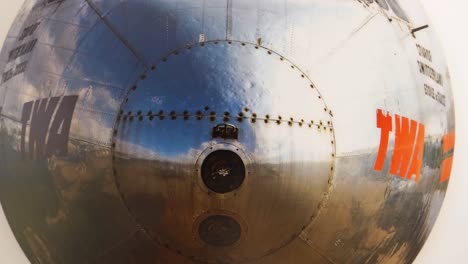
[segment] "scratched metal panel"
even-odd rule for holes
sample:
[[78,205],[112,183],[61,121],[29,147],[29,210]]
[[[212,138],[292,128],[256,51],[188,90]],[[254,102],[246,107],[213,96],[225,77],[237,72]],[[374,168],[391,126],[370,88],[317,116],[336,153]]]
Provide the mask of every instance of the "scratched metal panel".
[[[448,71],[438,43],[431,28],[411,34],[411,26],[428,24],[417,2],[387,1],[388,11],[372,1],[289,0],[285,1],[148,0],[128,1],[94,0],[26,1],[11,30],[0,55],[2,79],[0,86],[0,197],[11,227],[32,263],[129,263],[241,263],[248,261],[259,263],[410,263],[421,248],[435,221],[445,195],[453,153],[454,114]],[[238,189],[221,194],[210,188],[202,171],[209,157],[221,150],[236,154],[249,172]],[[212,178],[231,176],[230,168],[212,171]],[[234,136],[222,130],[228,122],[238,130]]]

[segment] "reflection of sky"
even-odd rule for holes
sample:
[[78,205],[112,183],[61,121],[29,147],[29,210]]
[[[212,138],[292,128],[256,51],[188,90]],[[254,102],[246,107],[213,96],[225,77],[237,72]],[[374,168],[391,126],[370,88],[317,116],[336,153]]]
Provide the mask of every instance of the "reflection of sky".
[[[406,58],[414,55],[413,41],[402,44],[399,39],[407,39],[407,32],[395,30],[382,15],[370,20],[370,12],[355,1],[302,0],[284,1],[275,0],[269,2],[233,1],[231,37],[256,43],[258,37],[262,37],[262,44],[279,52],[308,72],[335,113],[335,123],[342,138],[359,123],[359,129],[379,132],[375,128],[375,109],[381,108],[426,121],[429,127],[428,131],[437,130],[441,110],[430,106],[424,109],[424,118],[421,110],[422,104],[417,97],[421,97],[414,80],[420,78]],[[51,6],[45,14],[51,14],[51,19],[44,19],[37,32],[40,37],[40,43],[32,56],[28,73],[23,76],[18,76],[8,82],[8,86],[20,88],[10,91],[4,111],[19,116],[24,102],[53,95],[80,94],[75,120],[72,134],[89,138],[97,138],[101,141],[108,141],[116,111],[126,89],[143,70],[141,63],[133,55],[98,18],[92,9],[83,1],[65,1],[54,14]],[[198,41],[200,34],[204,34],[206,39],[226,38],[226,1],[187,1],[110,1],[94,0],[97,6],[110,22],[137,52],[150,62],[155,61],[174,48]],[[236,114],[244,103],[251,104],[254,100],[279,105],[271,111],[287,112],[281,105],[294,105],[286,101],[276,102],[270,94],[263,92],[240,100],[235,89],[247,89],[252,83],[238,81],[258,78],[255,73],[235,76],[228,67],[225,74],[231,76],[213,77],[204,73],[218,70],[202,57],[185,63],[176,70],[163,72],[167,80],[135,100],[142,111],[162,109],[166,111],[201,110],[206,105]],[[377,145],[379,133],[375,133],[375,138],[364,135],[356,135],[353,141],[338,140],[342,152]],[[201,89],[202,94],[194,94],[191,90],[170,90],[182,76],[191,76],[184,85],[201,87],[206,82],[225,89]],[[210,55],[217,63],[226,65],[244,59],[240,55],[227,53]],[[277,74],[260,63],[252,61],[258,68],[258,74],[275,78]],[[434,41],[421,35],[417,39],[428,45]],[[364,105],[366,94],[378,103]],[[398,55],[394,59],[390,51],[387,57],[382,57],[382,50],[392,51]],[[362,100],[345,100],[357,94],[363,95]],[[440,65],[444,61],[435,56],[435,63]],[[401,109],[401,105],[411,105],[411,110]],[[170,94],[160,94],[158,90],[171,91]],[[352,61],[359,61],[361,66],[355,67]],[[323,54],[333,55],[323,59]],[[262,110],[272,110],[263,105]],[[192,109],[186,109],[188,101]],[[392,67],[397,64],[405,67]]]

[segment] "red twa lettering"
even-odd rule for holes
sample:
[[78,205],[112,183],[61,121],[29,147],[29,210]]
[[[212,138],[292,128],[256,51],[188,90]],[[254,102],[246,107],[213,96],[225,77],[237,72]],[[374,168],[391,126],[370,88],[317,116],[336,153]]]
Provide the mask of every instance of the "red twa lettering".
[[384,114],[382,110],[378,109],[377,112],[377,127],[381,129],[381,134],[380,145],[375,164],[374,169],[378,171],[382,171],[386,159],[389,141],[389,136],[392,131],[392,124],[395,119],[395,142],[389,173],[393,175],[398,175],[403,178],[410,179],[414,177],[415,181],[418,183],[423,160],[425,128],[424,125],[410,119],[396,115],[394,117],[390,114]]
[[441,183],[446,181],[450,179],[450,174],[453,162],[453,155],[455,143],[455,132],[451,132],[443,137],[443,153],[446,158],[444,159],[442,163],[440,181]]
[[415,139],[417,126],[417,122],[413,120],[410,121],[408,118],[395,115],[396,126],[395,137],[395,144],[389,174],[396,175],[399,168],[399,177],[405,177],[406,175],[410,160],[412,155]]
[[383,168],[387,151],[388,147],[389,137],[390,133],[392,130],[392,116],[388,114],[384,115],[382,110],[379,109],[377,112],[377,127],[381,129],[381,133],[380,146],[374,168],[377,171],[381,171]]

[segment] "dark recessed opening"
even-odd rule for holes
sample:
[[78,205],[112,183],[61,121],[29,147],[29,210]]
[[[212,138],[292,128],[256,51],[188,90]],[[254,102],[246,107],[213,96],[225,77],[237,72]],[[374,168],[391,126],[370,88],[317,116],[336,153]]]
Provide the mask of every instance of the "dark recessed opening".
[[201,240],[210,245],[216,247],[224,247],[229,246],[233,244],[239,240],[241,236],[241,227],[239,223],[234,219],[228,216],[222,215],[212,215],[203,220],[200,224],[198,229],[200,238]]
[[246,171],[245,166],[241,158],[234,152],[226,150],[217,150],[208,155],[203,162],[201,169],[202,180],[207,187],[214,192],[224,194],[233,191],[241,186],[245,178]]

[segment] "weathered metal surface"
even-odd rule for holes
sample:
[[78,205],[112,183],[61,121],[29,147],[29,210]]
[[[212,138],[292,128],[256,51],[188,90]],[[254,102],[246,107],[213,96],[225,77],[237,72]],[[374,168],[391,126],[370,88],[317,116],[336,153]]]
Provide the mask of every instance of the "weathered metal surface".
[[452,162],[455,124],[449,76],[440,48],[417,1],[248,0],[121,0],[27,0],[15,21],[0,54],[0,200],[16,238],[32,263],[410,263],[416,256],[432,228],[445,196]]

